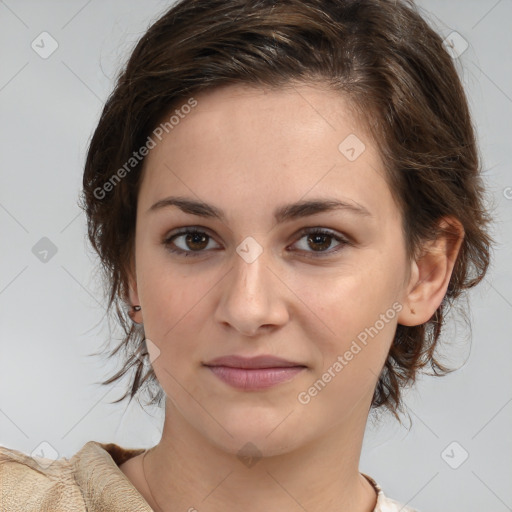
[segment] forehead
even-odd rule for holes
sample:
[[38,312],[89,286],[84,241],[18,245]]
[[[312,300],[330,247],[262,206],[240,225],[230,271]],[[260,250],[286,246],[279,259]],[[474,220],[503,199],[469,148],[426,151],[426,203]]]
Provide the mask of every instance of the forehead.
[[[223,87],[195,95],[196,105],[191,109],[184,109],[177,123],[163,135],[145,159],[143,180],[139,200],[148,207],[165,195],[187,194],[201,198],[212,197],[234,205],[238,196],[245,200],[259,198],[261,204],[286,200],[295,201],[309,194],[317,196],[339,194],[360,203],[381,204],[384,209],[390,207],[391,196],[385,180],[384,170],[378,150],[352,112],[348,100],[339,93],[322,87],[301,84],[277,89],[268,89],[240,85]],[[180,110],[179,104],[173,111]]]

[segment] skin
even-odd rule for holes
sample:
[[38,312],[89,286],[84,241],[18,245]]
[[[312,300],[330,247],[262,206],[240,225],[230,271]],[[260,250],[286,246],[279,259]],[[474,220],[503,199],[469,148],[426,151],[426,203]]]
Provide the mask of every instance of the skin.
[[[407,261],[400,213],[390,193],[377,147],[354,117],[344,96],[315,85],[304,84],[273,90],[238,85],[224,87],[195,96],[199,104],[146,156],[137,210],[135,256],[130,283],[130,302],[142,306],[133,319],[143,323],[154,371],[167,397],[162,440],[147,454],[144,465],[151,492],[144,482],[140,455],[125,462],[120,468],[155,510],[244,511],[279,510],[312,512],[372,512],[377,494],[358,469],[364,431],[376,382],[387,356],[397,324],[416,325],[428,321],[444,298],[463,234],[461,225],[450,219],[459,230],[459,240],[440,239],[425,247],[424,255],[416,261]],[[221,381],[201,364],[215,357],[233,354],[245,355],[272,354],[308,366],[291,380],[260,392],[239,391]],[[312,198],[333,198],[364,206],[372,216],[362,216],[343,210],[330,211],[275,224],[272,211],[285,204]],[[298,402],[298,394],[309,389],[366,328],[373,326],[386,310],[396,313],[308,404]],[[153,204],[171,195],[204,201],[226,211],[225,221],[185,213],[174,205],[148,212]],[[203,251],[197,257],[172,254],[163,241],[178,229],[196,225],[208,235],[204,244],[182,236],[174,240],[175,249]],[[337,147],[351,133],[365,143],[365,150],[352,162]],[[235,250],[250,235],[264,251],[250,264]],[[353,242],[343,245],[333,237],[310,240],[299,230],[309,227],[324,228]],[[244,465],[236,454],[250,441],[260,451],[255,465]],[[397,313],[391,306],[397,301],[402,309]]]

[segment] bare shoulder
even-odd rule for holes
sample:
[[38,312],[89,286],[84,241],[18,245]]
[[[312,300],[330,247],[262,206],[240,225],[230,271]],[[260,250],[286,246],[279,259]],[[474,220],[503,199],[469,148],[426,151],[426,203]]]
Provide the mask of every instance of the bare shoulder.
[[2,485],[0,490],[2,506],[7,510],[14,512],[22,511],[27,512],[43,510],[55,510],[86,511],[82,495],[74,480],[70,464],[67,459],[59,459],[55,460],[39,457],[33,457],[18,450],[0,446],[0,478]]

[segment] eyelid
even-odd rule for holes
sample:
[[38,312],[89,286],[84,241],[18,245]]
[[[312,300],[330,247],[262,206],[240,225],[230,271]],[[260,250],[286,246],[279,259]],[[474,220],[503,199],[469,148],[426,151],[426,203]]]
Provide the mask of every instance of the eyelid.
[[353,246],[353,243],[349,237],[329,228],[318,226],[309,227],[303,228],[293,236],[297,239],[294,243],[295,244],[301,240],[305,235],[317,233],[331,237],[340,244],[336,248],[325,251],[300,251],[304,257],[309,258],[321,259],[336,255],[346,246]]
[[202,226],[185,226],[172,231],[168,234],[163,237],[162,244],[167,247],[168,250],[173,253],[185,254],[186,255],[199,256],[208,252],[204,250],[200,251],[186,251],[180,248],[174,249],[170,249],[169,247],[175,238],[192,233],[196,233],[205,234],[210,240],[214,240],[217,244],[218,243],[215,238],[211,233],[209,229]]
[[[349,237],[329,228],[318,226],[310,226],[301,229],[293,235],[294,241],[292,245],[297,243],[308,234],[319,234],[331,237],[339,244],[337,249],[324,251],[307,251],[301,250],[297,251],[306,257],[318,259],[334,255],[338,253],[344,246],[354,246],[353,240]],[[198,233],[207,235],[210,239],[218,243],[208,228],[201,226],[185,226],[172,231],[164,236],[162,242],[170,252],[185,256],[190,255],[194,257],[198,257],[208,253],[212,250],[191,251],[187,251],[179,248],[175,249],[170,249],[169,247],[173,240],[180,236],[192,233]]]

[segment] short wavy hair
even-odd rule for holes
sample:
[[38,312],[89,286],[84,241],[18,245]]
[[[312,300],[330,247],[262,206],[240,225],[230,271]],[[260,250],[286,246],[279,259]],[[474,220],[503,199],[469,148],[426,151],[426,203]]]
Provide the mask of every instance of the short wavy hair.
[[109,356],[124,349],[125,357],[121,370],[101,384],[110,384],[133,372],[130,387],[118,402],[155,383],[159,392],[151,394],[151,403],[161,403],[164,394],[147,359],[144,329],[127,318],[129,274],[134,254],[136,208],[143,159],[134,163],[130,172],[118,173],[163,119],[191,95],[233,83],[280,88],[293,83],[321,83],[344,96],[381,151],[390,190],[402,214],[404,235],[408,259],[415,257],[423,243],[440,235],[439,219],[451,215],[460,221],[465,233],[445,297],[430,321],[418,326],[399,326],[374,392],[371,409],[386,407],[400,421],[396,411],[403,411],[402,390],[415,381],[418,372],[432,369],[431,375],[443,375],[454,370],[443,365],[436,351],[448,306],[483,279],[489,264],[493,240],[487,228],[492,219],[486,206],[479,151],[465,93],[453,61],[441,38],[422,16],[412,0],[181,0],[174,4],[148,28],[117,75],[115,86],[105,105],[89,146],[84,169],[81,205],[87,216],[89,240],[100,258],[108,300],[107,310],[123,328],[123,338]]

